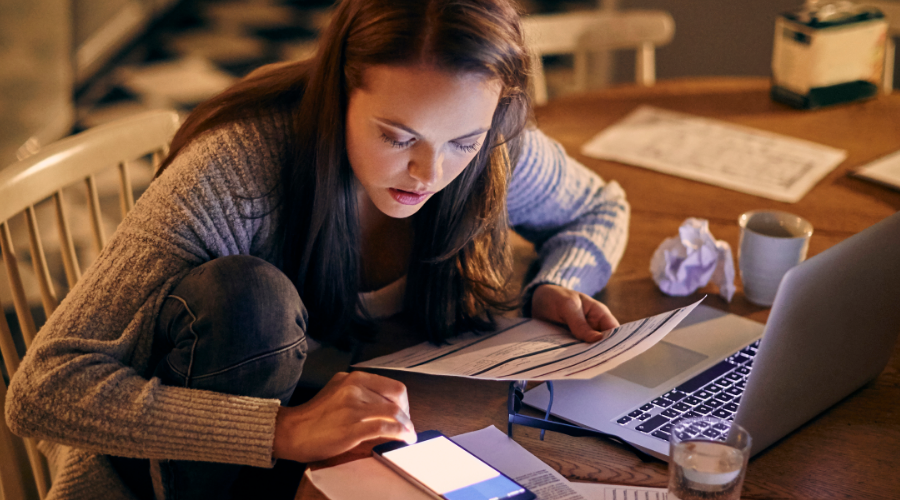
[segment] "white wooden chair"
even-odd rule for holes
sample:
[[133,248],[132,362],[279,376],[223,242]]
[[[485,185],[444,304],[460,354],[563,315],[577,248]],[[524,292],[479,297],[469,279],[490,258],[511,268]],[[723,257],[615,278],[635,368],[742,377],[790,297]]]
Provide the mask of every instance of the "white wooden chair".
[[[47,317],[56,309],[58,300],[42,243],[35,206],[49,199],[53,202],[59,242],[58,247],[64,267],[65,280],[71,289],[80,278],[81,273],[68,216],[69,211],[63,197],[63,189],[75,183],[84,183],[87,191],[87,202],[95,247],[98,251],[106,242],[95,175],[108,168],[117,168],[119,172],[121,209],[123,216],[133,207],[134,197],[128,163],[151,155],[154,170],[167,151],[169,143],[179,125],[179,116],[175,111],[160,110],[143,113],[102,125],[47,145],[34,155],[0,170],[0,247],[21,337],[27,349],[38,332],[22,280],[21,266],[10,231],[10,221],[17,217],[23,217],[27,226],[30,259],[39,290],[40,306]],[[45,497],[51,481],[49,471],[33,440],[21,440],[9,432],[4,419],[0,419],[0,498],[6,500]],[[6,371],[11,379],[21,362],[3,304],[0,305],[0,350]],[[0,376],[0,401],[5,405],[6,384]]]
[[533,95],[535,103],[539,105],[547,102],[548,96],[547,84],[541,56],[570,54],[574,56],[573,91],[585,91],[588,87],[588,62],[590,53],[623,49],[632,49],[636,50],[635,79],[639,84],[648,86],[655,84],[655,48],[669,43],[674,35],[674,20],[667,12],[655,10],[627,10],[623,11],[591,11],[556,14],[524,16],[522,23],[526,41],[532,53],[533,71]]

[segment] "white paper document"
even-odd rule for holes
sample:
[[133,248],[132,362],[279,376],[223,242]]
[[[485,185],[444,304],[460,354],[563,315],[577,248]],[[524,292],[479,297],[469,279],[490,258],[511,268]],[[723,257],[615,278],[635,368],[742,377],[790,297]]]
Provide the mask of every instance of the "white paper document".
[[900,151],[898,151],[880,158],[855,171],[855,175],[861,177],[877,182],[892,188],[900,190]]
[[[571,483],[563,476],[526,450],[495,427],[491,425],[481,430],[456,436],[451,439],[534,493],[539,500],[665,500],[665,489],[582,483]],[[331,500],[352,500],[363,498],[370,500],[424,500],[432,498],[372,457],[325,469],[307,470],[306,476],[315,487]]]
[[565,477],[536,457],[493,425],[480,430],[456,436],[451,439],[534,493],[539,500],[585,500],[592,498],[581,495]]
[[373,368],[406,371],[430,374],[492,380],[533,380],[590,379],[613,368],[647,350],[667,334],[704,299],[691,305],[622,325],[609,331],[603,340],[593,343],[585,343],[574,338],[568,330],[542,321],[519,318],[515,320],[505,319],[509,324],[495,332],[480,334],[469,333],[450,339],[447,344],[439,346],[426,342],[395,353],[353,365],[359,368]]
[[801,199],[813,186],[846,158],[846,151],[782,135],[724,122],[646,106],[642,106],[583,145],[581,152],[588,156],[630,164],[759,196],[786,202],[795,202]]

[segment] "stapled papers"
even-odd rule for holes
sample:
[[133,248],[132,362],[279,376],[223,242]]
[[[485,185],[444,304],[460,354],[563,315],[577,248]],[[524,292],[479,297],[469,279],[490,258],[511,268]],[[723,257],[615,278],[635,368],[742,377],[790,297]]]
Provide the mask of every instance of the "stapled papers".
[[480,334],[469,333],[450,339],[445,345],[437,346],[426,342],[389,355],[353,365],[358,368],[373,368],[406,371],[430,374],[492,380],[532,380],[539,381],[569,379],[589,379],[616,367],[650,348],[667,334],[704,299],[691,305],[622,325],[609,331],[603,340],[593,343],[587,343],[577,340],[564,328],[533,319],[503,319],[503,326],[495,332]]

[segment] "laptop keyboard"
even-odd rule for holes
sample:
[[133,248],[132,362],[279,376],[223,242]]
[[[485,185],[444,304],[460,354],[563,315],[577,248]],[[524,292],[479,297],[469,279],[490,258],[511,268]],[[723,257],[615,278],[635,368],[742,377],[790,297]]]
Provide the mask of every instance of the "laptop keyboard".
[[615,422],[625,427],[630,428],[668,442],[673,424],[678,419],[702,416],[713,416],[733,421],[736,412],[760,342],[757,340],[724,360],[660,396],[655,398],[617,418]]

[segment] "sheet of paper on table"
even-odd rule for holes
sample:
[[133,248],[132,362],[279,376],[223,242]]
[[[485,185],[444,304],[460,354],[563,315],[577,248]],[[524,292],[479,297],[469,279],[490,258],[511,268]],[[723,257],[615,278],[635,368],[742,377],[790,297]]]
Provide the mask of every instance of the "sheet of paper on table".
[[[540,500],[665,500],[665,489],[582,483],[571,483],[563,476],[526,450],[495,427],[490,426],[483,429],[450,438],[483,460],[535,493]],[[362,498],[369,500],[426,500],[431,498],[372,457],[325,469],[307,470],[306,476],[315,487],[331,500],[348,500]]]
[[595,377],[646,351],[667,334],[704,299],[700,300],[691,305],[622,325],[609,331],[603,340],[593,343],[586,343],[575,339],[567,329],[537,320],[504,318],[506,325],[495,332],[480,334],[469,333],[450,339],[447,344],[439,346],[426,342],[395,353],[353,365],[358,368],[373,368],[492,380],[531,380],[538,381],[568,379],[587,379]]
[[894,189],[900,190],[900,150],[875,160],[855,171],[854,175],[885,185]]
[[798,201],[819,181],[846,158],[846,151],[783,135],[643,105],[617,123],[602,131],[583,146],[581,152],[587,156],[630,164],[759,196],[791,203]]

